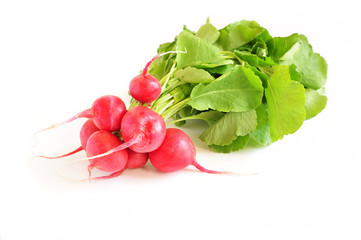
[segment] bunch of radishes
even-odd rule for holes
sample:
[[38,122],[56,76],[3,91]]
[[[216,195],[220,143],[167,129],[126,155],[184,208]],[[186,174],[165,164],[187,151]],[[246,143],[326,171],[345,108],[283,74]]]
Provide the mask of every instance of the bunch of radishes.
[[[67,123],[76,119],[84,117],[88,119],[82,127],[80,133],[81,147],[69,153],[56,157],[38,156],[51,159],[65,157],[85,149],[85,151],[90,164],[88,165],[89,179],[103,179],[115,177],[119,175],[128,168],[138,168],[144,166],[147,162],[149,158],[154,167],[159,170],[165,172],[171,172],[180,170],[190,165],[194,165],[198,169],[203,172],[210,173],[226,173],[224,172],[208,170],[199,165],[196,160],[196,151],[193,143],[189,137],[181,129],[171,128],[166,129],[166,125],[164,120],[159,114],[147,107],[161,95],[161,86],[158,80],[153,76],[148,73],[148,67],[155,59],[162,55],[170,53],[169,51],[156,56],[147,64],[141,74],[133,78],[130,83],[129,92],[134,99],[143,104],[127,110],[125,104],[119,97],[111,95],[105,95],[95,100],[91,108],[84,111],[76,115],[68,120],[39,131],[36,133]],[[91,172],[94,167],[111,175],[101,177],[91,178]]]

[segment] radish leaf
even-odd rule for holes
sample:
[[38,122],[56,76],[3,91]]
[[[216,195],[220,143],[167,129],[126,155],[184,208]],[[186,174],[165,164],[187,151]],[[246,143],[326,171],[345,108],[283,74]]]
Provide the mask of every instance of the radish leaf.
[[257,123],[257,116],[255,110],[251,110],[246,112],[230,112],[226,114],[221,118],[210,126],[206,131],[201,134],[199,138],[203,141],[208,145],[218,145],[223,146],[231,144],[238,136],[244,136],[252,132],[256,129]]
[[208,85],[199,84],[195,87],[193,89],[191,93],[191,100],[187,103],[197,110],[206,110],[210,109],[227,112],[241,112],[256,108],[261,103],[263,95],[263,89],[261,80],[249,69],[240,65],[238,65],[229,72],[223,75]]
[[305,102],[305,91],[303,85],[295,81],[291,80],[288,68],[288,66],[273,66],[272,68],[274,71],[268,81],[268,85],[264,92],[267,100],[270,128],[271,138],[273,142],[283,138],[284,135],[294,133],[302,124],[306,117]]

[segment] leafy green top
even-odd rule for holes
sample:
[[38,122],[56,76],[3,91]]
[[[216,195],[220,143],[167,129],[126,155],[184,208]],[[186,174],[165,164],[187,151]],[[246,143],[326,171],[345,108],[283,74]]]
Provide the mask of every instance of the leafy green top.
[[228,25],[221,29],[217,29],[208,21],[195,32],[191,31],[185,27],[173,42],[161,44],[158,49],[158,53],[177,50],[187,53],[181,53],[165,55],[157,59],[151,64],[149,72],[159,79],[163,90],[161,96],[153,103],[151,108],[161,114],[166,120],[173,118],[169,123],[175,123],[180,126],[191,120],[197,119],[207,122],[209,127],[200,135],[200,139],[206,143],[214,151],[226,153],[243,149],[250,140],[261,145],[267,145],[297,131],[306,119],[313,118],[325,108],[327,101],[324,91],[327,75],[327,64],[324,58],[313,51],[312,47],[305,36],[300,34],[293,34],[287,37],[272,37],[267,30],[254,21],[242,20]]

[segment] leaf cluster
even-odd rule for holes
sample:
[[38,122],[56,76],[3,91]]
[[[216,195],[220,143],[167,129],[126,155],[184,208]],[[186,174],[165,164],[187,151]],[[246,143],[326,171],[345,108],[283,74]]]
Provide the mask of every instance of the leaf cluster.
[[195,32],[191,31],[185,27],[175,38],[172,42],[161,44],[157,53],[163,53],[169,51],[180,51],[176,53],[164,55],[151,64],[149,72],[160,80],[163,90],[161,96],[153,103],[152,108],[163,116],[166,120],[173,118],[172,122],[180,126],[191,120],[203,120],[210,126],[198,137],[203,141],[214,151],[226,153],[243,149],[250,140],[260,145],[267,145],[297,131],[306,119],[313,118],[325,108],[328,99],[324,94],[324,87],[327,77],[327,64],[325,60],[320,54],[314,52],[305,35],[295,34],[285,37],[272,37],[268,31],[256,22],[244,20],[229,24],[219,30],[208,21]]

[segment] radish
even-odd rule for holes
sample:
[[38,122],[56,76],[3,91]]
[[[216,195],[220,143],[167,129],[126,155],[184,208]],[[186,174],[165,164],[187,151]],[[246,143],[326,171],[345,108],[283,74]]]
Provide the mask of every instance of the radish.
[[136,152],[145,153],[152,151],[159,147],[163,141],[166,133],[166,125],[164,120],[159,114],[147,107],[143,106],[138,106],[131,109],[124,115],[121,125],[121,130],[122,136],[124,140],[128,145],[130,149]]
[[151,59],[146,65],[143,70],[142,73],[134,77],[131,81],[129,85],[129,92],[132,97],[136,100],[142,103],[150,103],[154,101],[160,96],[161,92],[161,85],[158,79],[152,75],[148,74],[148,69],[151,63],[156,59],[164,55],[171,53],[185,53],[187,52],[179,51],[170,51],[159,54]]
[[113,131],[119,130],[122,118],[126,111],[126,107],[123,101],[119,97],[111,95],[105,95],[95,100],[92,107],[77,114],[71,118],[67,120],[36,132],[35,135],[43,131],[65,124],[79,118],[88,118],[93,120],[96,127],[102,130]]
[[95,132],[99,130],[100,129],[96,127],[92,119],[88,119],[83,125],[80,131],[80,138],[81,146],[71,152],[58,156],[52,157],[40,155],[34,156],[36,157],[40,157],[50,159],[56,159],[66,157],[72,155],[85,149],[87,141],[91,135]]
[[158,98],[160,96],[161,92],[161,87],[160,83],[157,78],[149,74],[147,74],[147,70],[145,69],[144,69],[142,74],[135,77],[131,80],[129,87],[129,92],[132,97],[138,101],[144,103],[148,103],[152,102]]
[[127,147],[128,157],[128,158],[126,166],[121,170],[113,173],[109,175],[97,177],[93,177],[88,179],[84,179],[78,180],[77,181],[96,180],[101,180],[110,179],[116,177],[120,175],[127,169],[132,169],[139,168],[144,166],[148,160],[148,156],[147,153],[138,153],[133,151],[128,148]]
[[[109,175],[97,177],[93,177],[88,179],[89,180],[101,180],[110,179],[116,177],[120,175],[127,169],[133,169],[142,167],[147,163],[148,159],[148,154],[146,153],[139,153],[135,152],[128,148],[127,147],[128,157],[127,162],[125,167],[122,169]],[[87,179],[81,179],[83,180],[78,180],[80,181],[84,181]]]
[[174,128],[170,128],[166,130],[166,135],[164,140],[160,147],[153,151],[148,154],[150,160],[154,167],[160,171],[165,172],[172,172],[180,170],[190,165],[194,166],[199,170],[206,173],[219,174],[228,173],[230,172],[223,172],[210,170],[206,169],[199,164],[196,160],[196,150],[194,145],[192,141],[186,133],[179,129]]
[[132,150],[128,148],[127,150],[128,152],[128,159],[126,167],[127,168],[133,169],[142,167],[147,163],[148,159],[148,154],[146,153],[141,153],[135,152]]
[[[122,120],[121,125],[121,132],[124,142],[124,143],[104,153],[101,153],[85,158],[89,160],[106,156],[129,147],[132,150],[139,153],[146,153],[154,150],[158,148],[162,143],[165,137],[166,133],[166,125],[164,120],[159,114],[147,107],[143,106],[137,106],[127,111]],[[84,159],[79,159],[75,161],[80,161]]]
[[[102,154],[112,149],[113,149],[122,144],[121,140],[110,132],[102,130],[93,133],[89,138],[86,145],[86,153],[88,157],[96,156],[97,155]],[[107,172],[115,173],[124,169],[127,163],[128,153],[126,149],[120,150],[107,155],[102,157],[98,157],[94,159],[89,159],[90,163],[88,167],[89,177],[90,180],[92,168],[95,168]]]
[[86,145],[89,138],[93,133],[100,130],[95,124],[93,120],[92,119],[88,119],[83,125],[80,131],[80,139],[81,145],[83,149],[86,149]]

